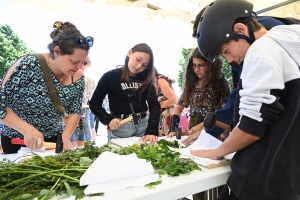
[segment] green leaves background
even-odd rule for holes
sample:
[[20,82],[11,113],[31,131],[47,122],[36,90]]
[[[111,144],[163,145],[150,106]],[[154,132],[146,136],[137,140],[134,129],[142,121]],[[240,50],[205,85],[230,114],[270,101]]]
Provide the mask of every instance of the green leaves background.
[[29,50],[28,49],[26,45],[20,38],[11,28],[9,25],[2,25],[4,26],[0,26],[0,80],[4,76],[7,71],[14,63],[17,59],[26,54],[33,53],[33,51]]

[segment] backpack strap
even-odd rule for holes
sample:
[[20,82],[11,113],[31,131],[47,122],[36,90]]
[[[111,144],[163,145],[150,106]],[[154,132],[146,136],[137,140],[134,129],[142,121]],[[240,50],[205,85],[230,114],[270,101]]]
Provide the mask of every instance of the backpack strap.
[[300,24],[300,20],[295,18],[289,17],[283,17],[285,18],[277,17],[271,17],[280,21],[286,25],[299,24]]
[[41,67],[43,73],[47,86],[48,90],[48,94],[49,94],[54,105],[56,106],[57,110],[64,114],[66,117],[66,111],[64,107],[60,104],[58,97],[57,91],[55,87],[50,73],[49,68],[43,55],[41,54],[35,54],[35,55],[37,58]]

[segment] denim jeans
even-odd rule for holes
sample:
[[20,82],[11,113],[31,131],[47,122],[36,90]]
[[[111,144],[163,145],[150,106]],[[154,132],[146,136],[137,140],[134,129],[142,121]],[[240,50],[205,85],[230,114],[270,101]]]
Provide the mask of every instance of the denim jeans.
[[95,128],[95,124],[94,119],[95,121],[95,116],[91,111],[89,115],[90,119],[90,127],[91,129]]
[[91,138],[90,121],[90,110],[87,108],[83,109],[82,110],[82,115],[86,117],[85,118],[83,122],[83,129],[81,130],[78,128],[76,128],[72,135],[70,140],[73,141],[89,141],[93,140]]
[[83,130],[81,130],[78,128],[76,128],[72,134],[70,140],[72,142],[82,141],[86,141],[85,135]]
[[[147,116],[138,120],[138,125],[135,126],[133,121],[130,121],[125,123],[121,125],[119,129],[106,131],[108,135],[107,137],[109,142],[111,139],[120,138],[136,137],[140,137],[144,136],[148,123],[149,116],[147,114]],[[119,120],[121,120],[120,118]]]

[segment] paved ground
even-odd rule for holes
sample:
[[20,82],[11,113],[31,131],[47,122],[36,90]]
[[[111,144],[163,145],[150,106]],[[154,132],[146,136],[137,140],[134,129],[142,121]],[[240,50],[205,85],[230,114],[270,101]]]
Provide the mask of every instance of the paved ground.
[[107,126],[105,126],[100,123],[99,124],[99,125],[97,133],[98,136],[96,136],[96,144],[106,144],[107,142]]

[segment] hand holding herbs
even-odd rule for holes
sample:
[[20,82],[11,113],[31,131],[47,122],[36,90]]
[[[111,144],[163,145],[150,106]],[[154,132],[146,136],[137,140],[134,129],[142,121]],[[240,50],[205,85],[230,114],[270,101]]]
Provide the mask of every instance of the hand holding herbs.
[[[101,147],[96,147],[87,142],[83,148],[72,151],[65,151],[55,156],[50,156],[42,157],[37,155],[26,161],[17,164],[7,160],[0,161],[0,200],[15,199],[13,200],[26,199],[28,200],[36,198],[40,200],[50,199],[58,194],[61,198],[74,195],[77,199],[81,199],[85,196],[83,192],[85,187],[79,187],[79,182],[80,178],[96,158],[103,152],[112,152],[121,155],[127,155],[135,152],[139,158],[149,160],[157,173],[161,175],[166,174],[172,176],[178,176],[181,174],[187,174],[194,170],[201,170],[191,159],[179,158],[180,154],[169,150],[168,146],[175,148],[179,148],[178,141],[170,142],[161,139],[156,145],[145,144],[135,145],[124,148],[115,148],[108,144]],[[149,188],[162,182],[159,181],[148,185]]]

